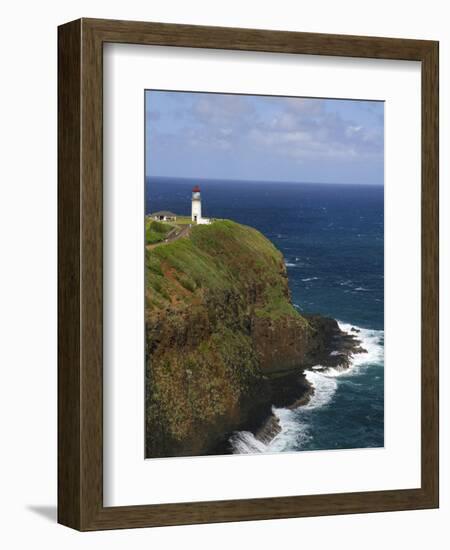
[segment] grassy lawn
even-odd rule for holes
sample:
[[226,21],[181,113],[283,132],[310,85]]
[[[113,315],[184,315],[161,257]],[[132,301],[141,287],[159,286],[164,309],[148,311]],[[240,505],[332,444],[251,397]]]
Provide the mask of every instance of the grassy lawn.
[[192,223],[191,217],[189,216],[177,216],[176,225],[187,225]]

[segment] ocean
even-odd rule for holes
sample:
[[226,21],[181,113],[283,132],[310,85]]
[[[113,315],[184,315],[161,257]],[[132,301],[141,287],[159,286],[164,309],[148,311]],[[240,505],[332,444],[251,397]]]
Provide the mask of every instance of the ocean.
[[325,373],[311,370],[305,374],[316,390],[308,404],[295,410],[273,409],[280,421],[282,431],[267,445],[255,439],[251,432],[236,432],[229,438],[234,453],[275,452],[380,447],[384,446],[384,190],[382,186],[241,181],[198,180],[167,178],[147,178],[146,183],[146,213],[167,209],[181,215],[190,215],[191,188],[196,184],[200,185],[202,193],[202,216],[214,218],[227,218],[256,228],[272,241],[284,255],[293,303],[300,313],[317,313],[337,319],[342,329],[348,331],[353,327],[357,328],[362,345],[369,353],[354,356],[352,367],[346,371],[329,370]]

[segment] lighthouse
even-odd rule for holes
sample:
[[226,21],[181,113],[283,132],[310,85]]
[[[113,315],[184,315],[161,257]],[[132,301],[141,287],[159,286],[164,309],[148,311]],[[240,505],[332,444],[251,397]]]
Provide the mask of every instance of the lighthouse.
[[193,223],[199,224],[207,224],[211,223],[209,218],[202,218],[201,209],[201,195],[200,188],[197,184],[192,190],[192,203],[191,218]]
[[200,223],[198,221],[202,219],[201,212],[201,195],[200,188],[197,184],[192,190],[192,221],[196,223]]

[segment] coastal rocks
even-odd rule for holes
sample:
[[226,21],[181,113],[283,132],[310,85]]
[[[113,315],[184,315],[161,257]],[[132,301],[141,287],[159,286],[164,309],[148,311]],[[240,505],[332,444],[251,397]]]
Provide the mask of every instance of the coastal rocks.
[[[289,371],[284,373],[279,373],[268,380],[268,384],[271,390],[270,395],[270,400],[275,408],[283,408],[294,409],[305,405],[309,402],[314,393],[314,389],[308,382],[303,371],[297,368],[294,372]],[[280,422],[277,416],[272,412],[269,416],[263,420],[260,426],[256,429],[254,434],[255,438],[265,444],[268,444],[277,435],[281,432],[281,427]]]
[[353,355],[368,352],[361,346],[361,342],[354,333],[347,333],[341,330],[336,320],[318,315],[306,316],[313,330],[313,335],[311,339],[311,345],[307,361],[308,366],[320,365],[327,368],[346,369],[350,367]]

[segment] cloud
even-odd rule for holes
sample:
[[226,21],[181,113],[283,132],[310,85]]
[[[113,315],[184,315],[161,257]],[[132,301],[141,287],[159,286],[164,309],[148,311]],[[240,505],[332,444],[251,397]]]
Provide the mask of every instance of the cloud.
[[255,109],[251,102],[246,96],[214,94],[205,95],[201,94],[194,100],[189,117],[190,127],[185,128],[188,132],[191,142],[195,145],[203,144],[207,148],[217,147],[223,150],[230,150],[236,147],[241,140],[245,137],[255,118]]
[[180,151],[185,155],[192,155],[193,159],[208,155],[229,159],[245,156],[260,158],[266,165],[271,159],[276,163],[290,161],[296,164],[307,161],[320,162],[379,160],[383,158],[383,124],[379,117],[380,109],[362,102],[350,102],[345,104],[341,101],[317,99],[264,97],[256,96],[198,93],[184,94],[169,92],[170,100],[164,104],[165,109],[156,101],[152,101],[152,111],[146,113],[153,118],[152,130],[149,135],[148,144],[152,150],[163,149],[173,152],[174,159]]
[[[255,119],[255,109],[250,98],[246,96],[217,94],[197,94],[190,94],[190,102],[184,107],[183,116],[179,116],[175,111],[180,111],[179,107],[170,110],[165,113],[165,123],[154,129],[150,138],[155,146],[159,140],[163,140],[167,144],[170,140],[174,147],[190,147],[196,151],[224,151],[237,150],[242,141],[248,133]],[[167,123],[176,119],[177,125]]]
[[281,108],[277,114],[269,120],[262,121],[249,132],[249,136],[255,147],[267,146],[278,154],[298,159],[303,159],[307,158],[316,159],[347,157],[361,157],[382,155],[383,135],[381,125],[367,127],[362,124],[343,118],[340,114],[329,109],[325,100],[310,100],[291,98],[287,98],[281,101]]
[[255,110],[249,99],[245,96],[239,95],[207,94],[209,95],[199,94],[198,98],[194,100],[192,112],[193,116],[197,117],[197,120],[206,124],[215,124],[219,125],[239,122],[243,118],[247,118],[254,114]]

